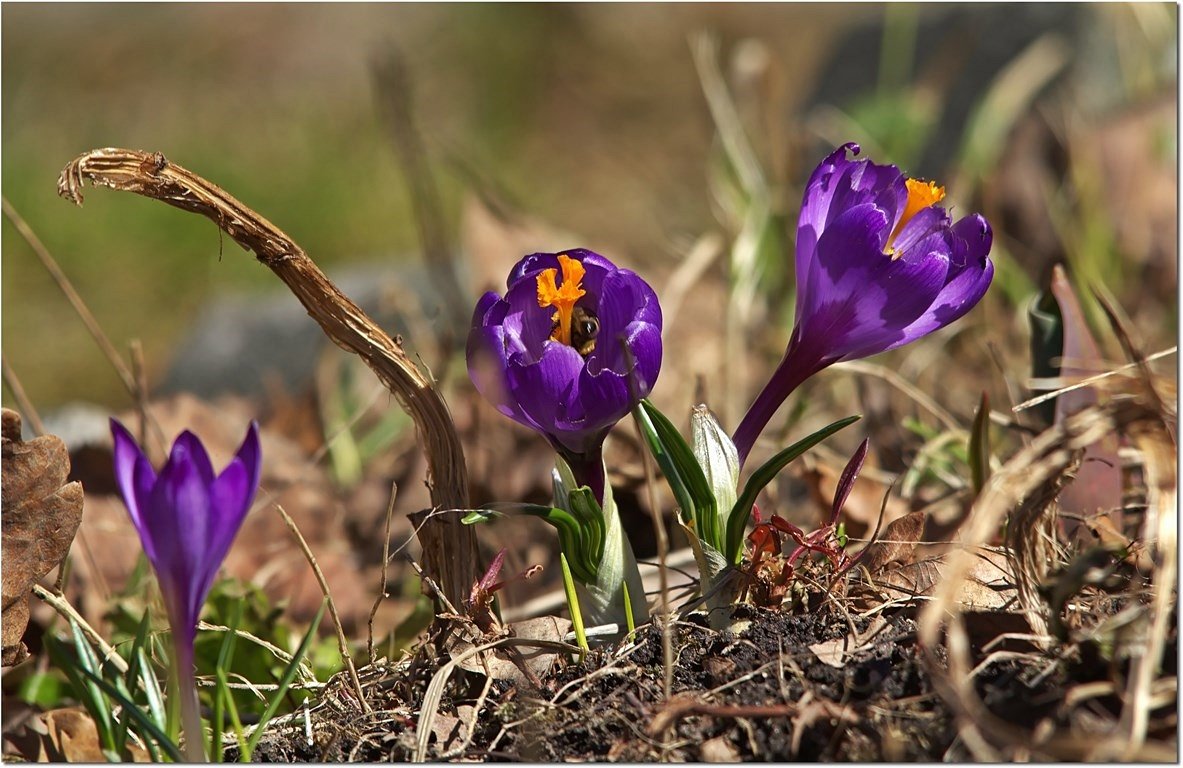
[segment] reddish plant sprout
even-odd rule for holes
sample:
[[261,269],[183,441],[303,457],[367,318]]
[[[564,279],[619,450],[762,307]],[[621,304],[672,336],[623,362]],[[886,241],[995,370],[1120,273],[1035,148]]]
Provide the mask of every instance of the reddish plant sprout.
[[[748,539],[748,568],[749,586],[755,584],[757,602],[767,606],[781,603],[797,573],[799,561],[808,553],[819,554],[829,563],[831,575],[831,585],[858,562],[862,555],[849,556],[838,536],[839,521],[842,511],[865,460],[869,444],[869,440],[864,440],[849,460],[840,477],[835,493],[830,518],[820,528],[808,533],[778,515],[772,515],[767,521],[763,520],[757,509],[753,508],[753,518],[756,524]],[[797,545],[787,557],[782,554],[785,538]]]
[[543,566],[536,564],[517,575],[504,580],[497,581],[507,552],[507,548],[502,548],[491,562],[483,576],[472,587],[467,603],[473,621],[482,632],[489,633],[496,631],[501,627],[491,607],[497,592],[507,585],[532,578],[543,570]]

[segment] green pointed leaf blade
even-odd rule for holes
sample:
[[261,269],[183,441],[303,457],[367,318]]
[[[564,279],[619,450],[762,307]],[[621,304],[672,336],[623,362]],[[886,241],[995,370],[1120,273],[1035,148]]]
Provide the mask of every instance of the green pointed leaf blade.
[[140,729],[142,734],[155,740],[173,762],[183,762],[179,749],[138,705],[129,699],[109,682],[96,675],[88,669],[80,667],[79,671],[85,676],[87,680],[120,705],[123,712],[135,720]]
[[252,754],[263,734],[267,723],[275,714],[286,693],[297,674],[300,664],[306,655],[315,637],[317,630],[325,612],[326,602],[322,601],[319,609],[296,651],[280,678],[277,690],[262,714],[258,725],[247,741],[248,752]]
[[975,497],[982,492],[990,473],[990,466],[991,446],[989,430],[989,402],[987,393],[983,391],[980,403],[972,425],[967,452],[970,466]]
[[740,465],[736,448],[731,439],[705,404],[701,404],[692,409],[691,420],[692,450],[710,490],[717,512],[714,529],[704,536],[708,545],[717,551],[722,545],[726,528],[726,519],[738,498],[738,482]]
[[836,421],[819,430],[777,453],[750,476],[735,506],[728,516],[726,548],[724,552],[730,562],[735,563],[739,562],[744,531],[750,518],[752,507],[758,495],[784,467],[811,448],[842,429],[859,420],[862,416],[854,415]]

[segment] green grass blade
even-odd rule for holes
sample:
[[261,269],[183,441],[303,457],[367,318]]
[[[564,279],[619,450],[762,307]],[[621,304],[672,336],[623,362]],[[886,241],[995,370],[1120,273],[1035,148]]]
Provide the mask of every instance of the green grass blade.
[[268,704],[260,719],[258,726],[252,733],[246,743],[252,753],[264,733],[266,724],[275,714],[295,677],[302,659],[306,654],[314,639],[325,610],[326,605],[323,601],[308,631],[303,638],[301,643],[281,677],[277,691]]
[[101,742],[105,748],[116,752],[116,737],[110,703],[103,695],[100,687],[95,685],[91,680],[102,680],[101,667],[97,656],[76,622],[70,621],[75,651],[78,659],[78,671],[83,673],[82,681],[88,692],[88,697],[93,709],[91,710]]
[[221,703],[231,722],[239,748],[239,762],[251,763],[252,749],[245,735],[240,716],[230,688],[225,670],[219,667],[215,672],[217,683],[216,691],[218,696],[222,699]]
[[980,494],[989,477],[990,467],[991,446],[989,428],[989,404],[987,392],[983,391],[978,410],[973,421],[968,448],[968,461],[970,466],[975,497]]
[[227,632],[223,634],[216,665],[216,683],[212,698],[210,748],[208,752],[213,762],[222,762],[223,753],[222,742],[224,727],[224,696],[231,697],[232,693],[225,683],[227,671],[231,668],[237,637],[237,629],[241,621],[242,603],[234,603]]
[[115,700],[122,708],[125,713],[135,720],[140,729],[142,734],[155,740],[173,762],[182,762],[182,757],[178,748],[144,711],[109,682],[96,675],[88,669],[80,668],[80,672],[91,682],[110,698]]
[[[167,714],[162,692],[158,679],[144,648],[138,647],[135,655],[139,660],[140,681],[141,687],[145,694],[149,714],[157,725],[163,732],[167,732]],[[143,739],[145,745],[154,762],[161,762],[159,751],[153,739]]]
[[560,551],[560,563],[562,571],[564,590],[567,601],[578,646],[581,648],[579,660],[581,663],[589,649],[578,597],[569,564],[565,555]]
[[[102,719],[111,717],[109,703],[98,688],[83,675],[85,653],[76,658],[67,652],[65,643],[48,634],[45,639],[45,646],[51,660],[67,677],[79,701],[95,723],[96,729],[100,734],[100,742],[106,743],[102,736]],[[109,732],[109,723],[106,727]]]
[[726,550],[723,552],[730,562],[738,563],[741,555],[743,535],[750,517],[752,507],[760,491],[789,463],[825,439],[861,418],[858,414],[834,422],[777,453],[750,476],[735,506],[728,517]]

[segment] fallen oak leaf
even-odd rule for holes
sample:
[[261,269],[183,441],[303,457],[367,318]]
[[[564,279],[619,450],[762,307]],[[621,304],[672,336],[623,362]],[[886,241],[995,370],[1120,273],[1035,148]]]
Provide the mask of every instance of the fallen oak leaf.
[[83,507],[83,489],[78,481],[66,483],[70,468],[68,452],[62,440],[56,436],[46,435],[27,442],[20,440],[20,417],[16,412],[3,408],[2,416],[3,428],[0,443],[0,462],[3,468],[0,484],[0,505],[2,509],[2,544],[4,555],[2,575],[2,664],[9,667],[27,657],[27,650],[21,640],[29,620],[29,595],[34,584],[64,561],[80,524]]
[[[1018,591],[1006,555],[999,551],[978,547],[974,564],[963,578],[956,594],[956,602],[966,610],[1002,610],[1012,607],[1018,598]],[[894,563],[873,577],[876,588],[894,598],[921,596],[930,597],[935,594],[937,585],[947,580],[947,554],[914,561]]]
[[[509,681],[515,685],[536,684],[538,679],[546,676],[562,652],[557,647],[571,627],[570,620],[552,616],[543,616],[514,623],[508,626],[514,636],[522,641],[523,645],[507,648],[499,648],[484,657],[484,661],[479,657],[469,658],[458,664],[461,668],[477,673],[487,673],[495,679]],[[472,647],[472,642],[460,641],[451,651],[456,657]],[[531,647],[528,641],[540,641],[540,646]]]
[[[96,725],[90,715],[80,708],[64,708],[46,712],[42,716],[47,732],[41,739],[39,762],[104,763],[110,761],[102,748]],[[150,757],[144,749],[128,740],[127,749],[133,762],[150,762]]]
[[915,550],[923,537],[925,522],[925,512],[917,511],[908,514],[890,523],[876,540],[870,543],[861,560],[861,564],[869,573],[874,574],[893,562],[907,564],[913,562]]

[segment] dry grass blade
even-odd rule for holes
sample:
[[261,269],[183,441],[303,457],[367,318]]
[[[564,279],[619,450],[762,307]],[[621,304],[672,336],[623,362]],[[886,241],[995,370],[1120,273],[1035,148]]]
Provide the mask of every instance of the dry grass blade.
[[880,378],[912,399],[920,406],[927,410],[943,424],[948,430],[958,430],[963,429],[956,418],[933,399],[903,377],[887,367],[861,361],[844,361],[831,367],[836,370],[847,370]]
[[390,131],[392,142],[408,185],[425,259],[431,277],[444,300],[445,311],[453,333],[461,330],[468,319],[467,308],[472,305],[459,281],[451,257],[452,249],[449,245],[439,190],[428,164],[428,156],[422,137],[415,124],[412,83],[406,60],[392,43],[385,48],[383,58],[374,63],[373,70],[377,100]]
[[275,508],[298,541],[302,551],[310,565],[325,597],[330,615],[337,633],[339,648],[363,711],[369,712],[369,707],[362,689],[358,674],[348,647],[348,642],[327,582],[314,555],[295,522],[282,506],[277,504]]
[[1142,454],[1147,478],[1147,508],[1142,535],[1143,542],[1154,545],[1154,589],[1151,605],[1152,624],[1145,652],[1135,658],[1129,680],[1127,701],[1122,713],[1121,724],[1128,740],[1121,752],[1110,756],[1125,761],[1134,760],[1145,742],[1154,676],[1162,656],[1173,620],[1172,602],[1177,599],[1178,553],[1178,497],[1177,450],[1163,422],[1143,421],[1132,426],[1131,433],[1133,441]]
[[694,287],[722,253],[724,248],[723,238],[717,233],[711,231],[699,237],[692,247],[685,255],[669,278],[660,294],[662,301],[663,322],[666,328],[674,327],[674,321],[688,292]]
[[[653,525],[657,544],[662,640],[663,676],[663,697],[669,699],[673,681],[673,659],[671,615],[669,592],[668,564],[669,550],[669,543],[657,498],[655,473],[649,451],[642,451],[642,461],[646,479],[646,486]],[[640,423],[634,419],[638,442],[643,440]]]
[[96,644],[102,653],[102,660],[105,664],[108,660],[121,674],[126,674],[128,668],[127,664],[111,645],[106,642],[100,634],[93,629],[69,602],[60,594],[53,592],[39,584],[34,584],[32,590],[35,595],[50,606],[65,619],[76,623],[86,637]]
[[380,590],[373,604],[368,618],[367,627],[368,631],[367,638],[367,663],[374,664],[374,634],[373,630],[375,618],[382,602],[387,597],[388,581],[388,570],[390,559],[390,531],[396,497],[398,490],[397,483],[392,483],[390,498],[385,515],[382,561],[380,576]]
[[[1023,747],[1064,759],[1096,759],[1101,751],[1116,748],[1113,744],[1088,743],[1068,735],[1056,735],[1040,742],[1033,733],[1006,723],[990,713],[973,689],[969,642],[957,599],[958,590],[974,565],[973,549],[987,542],[1010,513],[1067,470],[1082,449],[1114,431],[1136,434],[1165,435],[1162,414],[1141,398],[1124,398],[1080,411],[1045,431],[1004,465],[989,481],[960,532],[964,547],[949,554],[945,576],[919,617],[919,641],[928,652],[935,687],[959,715],[963,737],[979,759],[985,759],[996,746]],[[1170,540],[1170,556],[1159,550],[1160,566],[1167,566],[1158,578],[1169,580],[1159,584],[1156,600],[1163,605],[1162,616],[1168,616],[1174,588],[1174,512],[1169,523],[1158,522],[1156,515],[1148,515],[1148,527],[1154,519],[1155,533]],[[1127,723],[1127,738],[1119,745],[1125,754],[1142,754],[1142,744],[1134,738],[1139,730],[1137,719]],[[940,627],[947,626],[948,666],[931,655],[940,643]],[[1146,665],[1152,669],[1160,656],[1148,657],[1153,648],[1148,647]],[[1163,498],[1174,496],[1173,484]],[[1160,490],[1165,478],[1157,478]],[[1149,691],[1149,684],[1139,689]]]
[[[428,461],[428,485],[435,508],[463,509],[468,507],[468,480],[461,444],[441,393],[400,346],[332,283],[300,247],[285,233],[217,186],[166,159],[163,154],[108,147],[84,153],[67,165],[58,180],[58,194],[81,206],[83,181],[145,196],[209,218],[239,244],[252,252],[285,283],[326,333],[339,346],[361,357],[393,394],[415,422]],[[453,603],[462,603],[478,573],[478,556],[474,532],[454,515],[434,516],[420,533],[426,571],[434,576]]]
[[0,202],[4,212],[28,244],[69,302],[130,393],[136,394],[136,386],[134,376],[98,323],[96,319],[48,250],[7,199],[3,198]]
[[[1142,362],[1133,362],[1099,374],[1082,379],[1074,383],[1059,387],[1052,391],[1027,400],[1012,407],[1012,411],[1017,412],[1035,406],[1069,392],[1098,383],[1113,376],[1126,373],[1136,368],[1142,368]],[[1173,346],[1145,357],[1143,362],[1149,363],[1178,353],[1178,346]],[[1033,389],[1042,389],[1046,386],[1057,386],[1064,379],[1033,379],[1028,381],[1028,386]]]
[[437,715],[448,680],[453,672],[469,659],[504,646],[526,646],[566,652],[578,652],[578,648],[559,642],[510,637],[501,638],[479,645],[473,646],[457,654],[436,671],[424,695],[416,728],[417,740],[412,762],[425,762],[430,739],[433,734],[433,723]]
[[23,416],[31,425],[35,436],[40,436],[47,433],[36,409],[27,395],[19,379],[10,365],[7,357],[2,357],[0,361],[0,366],[2,370],[3,381],[7,384],[21,410]]

